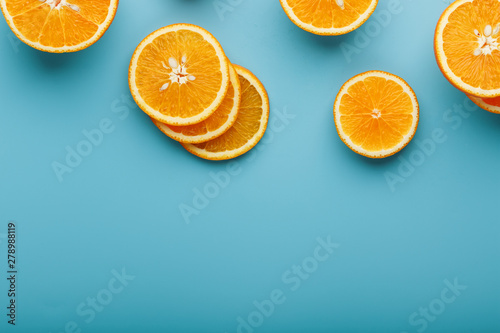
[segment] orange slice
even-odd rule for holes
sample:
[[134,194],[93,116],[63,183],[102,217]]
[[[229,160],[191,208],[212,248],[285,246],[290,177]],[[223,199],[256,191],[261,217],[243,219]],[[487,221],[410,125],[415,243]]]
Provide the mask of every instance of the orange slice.
[[481,108],[488,111],[492,113],[500,114],[500,97],[490,98],[482,98],[469,95],[467,96],[477,105]]
[[255,146],[263,136],[267,127],[269,115],[269,102],[267,93],[261,82],[249,70],[237,65],[233,65],[238,75],[241,87],[241,102],[236,121],[232,127],[226,132],[220,136],[207,142],[198,144],[183,144],[184,148],[193,154],[205,159],[212,160],[225,160],[237,157],[247,152]]
[[419,107],[415,93],[404,80],[392,74],[380,71],[370,71],[353,77],[344,84],[336,98],[334,106],[334,114],[335,124],[339,135],[343,142],[356,153],[372,158],[383,158],[395,154],[405,147],[412,139],[416,131],[419,118]]
[[292,22],[301,28],[309,32],[320,35],[338,35],[345,34],[354,30],[361,26],[371,15],[377,6],[378,0],[280,0],[282,6],[285,12]]
[[199,143],[211,140],[223,134],[233,125],[237,118],[239,108],[241,99],[241,89],[237,73],[232,65],[230,67],[230,83],[228,91],[222,103],[219,107],[209,118],[197,124],[185,126],[174,126],[165,124],[152,119],[155,124],[164,134],[177,141],[185,143]]
[[434,47],[437,62],[445,77],[457,88],[468,94],[480,97],[493,97],[500,96],[500,13],[500,0],[458,0],[451,4],[443,13],[437,25],[435,34]]
[[118,0],[0,0],[0,6],[8,24],[16,36],[26,44],[39,50],[53,53],[74,52],[87,48],[101,38],[114,19],[118,4]]
[[141,109],[151,117],[163,123],[176,126],[182,126],[196,124],[208,118],[221,105],[229,86],[229,63],[220,44],[209,32],[202,28],[191,24],[175,24],[160,29],[147,36],[139,45],[134,52],[129,69],[129,85],[133,97]]

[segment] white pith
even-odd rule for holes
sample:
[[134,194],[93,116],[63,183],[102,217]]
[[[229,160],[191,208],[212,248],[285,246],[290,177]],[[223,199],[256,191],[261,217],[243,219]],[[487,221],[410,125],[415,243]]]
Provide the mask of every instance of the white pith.
[[66,6],[71,9],[78,12],[80,11],[80,9],[77,5],[69,3],[68,2],[67,0],[39,0],[39,1],[48,5],[53,9],[59,10],[64,6]]

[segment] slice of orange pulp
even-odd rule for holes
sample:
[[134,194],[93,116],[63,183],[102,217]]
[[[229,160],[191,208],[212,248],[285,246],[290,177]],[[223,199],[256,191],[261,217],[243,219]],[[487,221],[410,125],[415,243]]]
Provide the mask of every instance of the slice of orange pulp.
[[373,0],[289,0],[286,1],[293,11],[299,20],[305,23],[316,27],[325,29],[346,27],[352,24],[359,18],[361,14],[367,11],[372,4]]
[[205,30],[197,26],[186,24],[177,24],[160,29],[149,36],[138,46],[131,63],[131,88],[135,99],[139,98],[138,104],[147,113],[158,121],[177,126],[183,126],[198,123],[209,117],[221,103],[227,91],[229,84],[229,63],[216,39]]
[[106,20],[111,6],[116,5],[116,1],[105,0],[4,0],[7,12],[6,15],[10,16],[14,25],[22,36],[31,42],[54,48],[67,47],[75,46],[87,42],[98,33],[99,28]]
[[397,146],[412,129],[414,107],[411,99],[399,84],[394,81],[379,77],[368,77],[362,81],[354,83],[342,97],[340,104],[340,120],[343,132],[356,145],[366,150],[375,152],[383,150],[389,150]]

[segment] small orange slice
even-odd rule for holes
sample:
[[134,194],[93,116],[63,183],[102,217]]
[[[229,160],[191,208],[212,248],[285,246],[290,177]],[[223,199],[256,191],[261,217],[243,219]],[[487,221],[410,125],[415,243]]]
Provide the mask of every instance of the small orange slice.
[[345,144],[355,152],[364,156],[372,158],[383,158],[395,154],[405,147],[412,139],[416,131],[419,118],[419,107],[416,96],[410,86],[402,79],[392,74],[380,71],[371,71],[354,76],[344,84],[336,98],[334,106],[334,117],[337,130],[340,137]]
[[456,87],[467,94],[486,98],[500,96],[500,0],[457,0],[446,9],[438,22],[435,34],[434,47],[437,62],[445,77]]
[[241,102],[236,121],[232,127],[227,132],[216,138],[207,142],[198,144],[183,144],[184,148],[193,154],[205,159],[212,160],[225,160],[237,157],[247,152],[255,146],[263,136],[267,127],[269,115],[269,102],[267,93],[264,87],[257,77],[247,69],[237,65],[233,65],[238,75],[241,87]]
[[301,28],[309,32],[320,35],[338,35],[345,34],[354,30],[361,26],[371,15],[377,6],[378,0],[280,0],[282,6],[285,12],[292,22]]
[[58,53],[79,51],[91,45],[101,38],[114,19],[118,4],[118,0],[0,0],[0,6],[8,24],[16,36],[26,44],[42,51]]
[[239,108],[241,99],[241,89],[237,73],[232,65],[230,67],[230,83],[228,91],[222,103],[216,111],[207,119],[197,124],[185,126],[174,126],[165,124],[152,119],[155,124],[164,134],[177,141],[184,143],[199,143],[211,140],[223,134],[233,125],[237,118]]
[[467,96],[477,105],[481,108],[495,114],[500,114],[500,97],[488,98],[482,98],[469,95]]
[[196,124],[206,119],[217,110],[224,98],[229,86],[229,63],[220,44],[209,32],[202,28],[191,24],[176,24],[159,29],[145,38],[136,49],[131,60],[129,71],[129,84],[132,95],[139,107],[151,117],[163,123],[176,126],[182,126]]

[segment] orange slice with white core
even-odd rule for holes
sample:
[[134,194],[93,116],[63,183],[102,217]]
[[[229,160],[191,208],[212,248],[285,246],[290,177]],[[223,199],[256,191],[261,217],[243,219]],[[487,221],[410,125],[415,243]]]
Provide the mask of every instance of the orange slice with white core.
[[285,12],[292,22],[301,28],[309,32],[320,35],[338,35],[345,34],[354,30],[361,26],[371,15],[377,6],[378,0],[280,0],[282,6]]
[[217,110],[224,98],[229,86],[229,63],[220,44],[209,32],[202,28],[191,24],[175,24],[160,29],[147,36],[137,47],[132,57],[129,69],[129,85],[133,98],[142,110],[151,117],[163,123],[176,126],[184,126],[198,123],[206,119]]
[[500,97],[488,98],[482,98],[469,95],[467,96],[477,105],[481,108],[492,113],[500,114]]
[[0,0],[0,6],[8,24],[16,36],[22,41],[28,45],[39,50],[53,53],[74,52],[87,48],[101,38],[110,25],[115,16],[119,0]]
[[419,118],[419,106],[415,93],[404,80],[392,74],[380,71],[370,71],[356,76],[347,81],[342,87],[336,98],[334,106],[334,117],[337,130],[342,141],[355,152],[361,155],[372,158],[382,158],[390,156],[400,151],[410,142],[416,131]]
[[455,87],[468,94],[487,98],[500,96],[500,0],[457,0],[446,9],[438,22],[435,34],[434,47],[437,62],[444,75]]
[[238,75],[241,87],[241,101],[236,121],[230,129],[220,136],[207,142],[198,144],[183,144],[184,148],[193,154],[205,159],[212,160],[225,160],[237,157],[247,152],[257,144],[263,136],[266,130],[269,116],[269,101],[267,93],[264,87],[257,77],[247,69],[237,65],[233,65]]
[[223,134],[233,125],[237,118],[239,108],[241,99],[241,90],[238,76],[232,64],[230,67],[230,82],[228,91],[222,103],[216,111],[209,117],[205,120],[196,124],[185,126],[174,126],[165,124],[152,119],[155,124],[164,134],[177,141],[185,143],[199,143],[211,140]]

